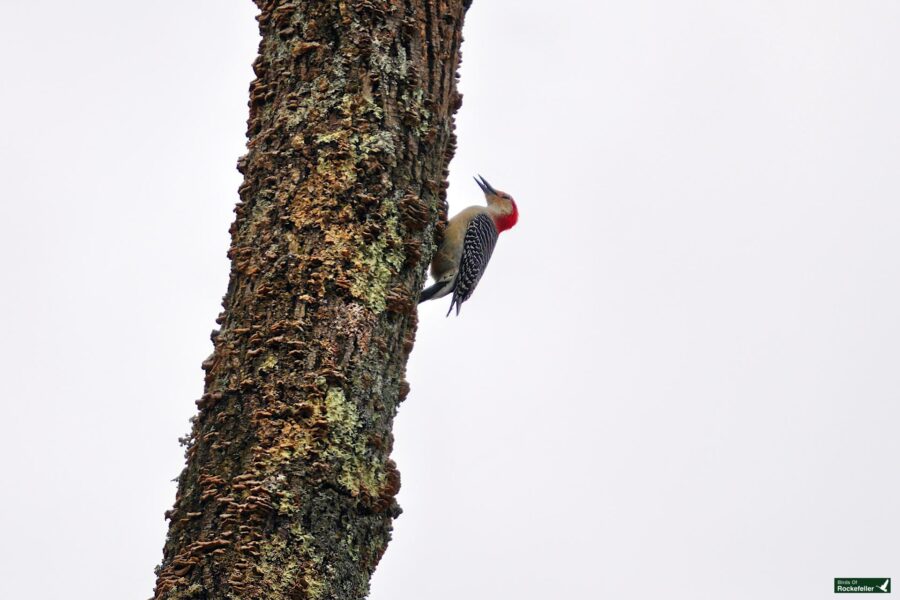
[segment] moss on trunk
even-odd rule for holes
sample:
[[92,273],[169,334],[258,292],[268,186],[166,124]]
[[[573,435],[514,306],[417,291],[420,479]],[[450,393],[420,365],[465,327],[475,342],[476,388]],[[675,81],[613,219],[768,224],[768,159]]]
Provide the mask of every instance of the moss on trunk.
[[445,216],[446,168],[454,150],[453,115],[461,100],[455,85],[466,0],[257,1],[262,39],[250,91],[247,153],[237,164],[244,176],[229,253],[233,268],[211,355],[203,364],[207,380],[186,449],[187,464],[180,477],[155,593],[156,599],[287,598],[359,599],[367,595],[369,579],[389,541],[401,479],[391,456],[393,417],[409,389],[403,375],[416,330],[416,299]]

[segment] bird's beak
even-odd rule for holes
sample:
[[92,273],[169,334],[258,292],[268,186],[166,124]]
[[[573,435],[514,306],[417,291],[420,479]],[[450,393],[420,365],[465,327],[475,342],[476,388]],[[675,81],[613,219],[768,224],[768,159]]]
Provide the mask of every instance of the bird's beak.
[[482,176],[478,175],[479,176],[474,178],[476,182],[486,195],[489,193],[497,196],[497,192]]

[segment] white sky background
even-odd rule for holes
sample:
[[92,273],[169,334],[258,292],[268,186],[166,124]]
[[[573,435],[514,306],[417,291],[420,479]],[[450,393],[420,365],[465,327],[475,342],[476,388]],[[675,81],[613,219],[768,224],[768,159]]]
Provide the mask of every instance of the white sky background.
[[[373,580],[372,600],[487,598],[831,598],[833,577],[900,576],[900,491],[896,469],[900,446],[900,4],[892,1],[475,1],[466,22],[458,153],[451,166],[451,212],[482,200],[473,173],[517,197],[522,219],[500,241],[487,274],[459,318],[446,319],[447,299],[423,306],[417,343],[408,367],[411,392],[397,419],[395,453],[404,480],[394,538]],[[228,228],[240,178],[233,164],[243,152],[248,82],[258,39],[250,1],[78,2],[0,0],[0,150],[3,292],[0,296],[0,454],[5,457],[0,505],[0,599],[148,598],[183,457],[177,438],[187,432],[227,277]]]

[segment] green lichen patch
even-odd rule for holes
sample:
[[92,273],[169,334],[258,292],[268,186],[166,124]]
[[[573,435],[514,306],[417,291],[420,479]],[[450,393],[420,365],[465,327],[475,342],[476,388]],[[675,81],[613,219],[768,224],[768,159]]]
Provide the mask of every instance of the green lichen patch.
[[357,298],[362,299],[375,314],[383,312],[387,306],[386,298],[390,289],[392,280],[402,267],[405,259],[403,241],[398,232],[400,228],[399,221],[398,202],[395,198],[383,202],[380,210],[383,221],[382,234],[362,248],[353,261],[354,271],[352,275],[351,293]]
[[325,398],[326,410],[326,419],[329,426],[330,442],[328,453],[339,469],[337,481],[355,497],[363,493],[371,495],[383,485],[385,475],[383,466],[374,456],[370,456],[365,439],[359,432],[361,424],[360,416],[355,404],[348,400],[341,388],[329,388]]
[[280,598],[293,597],[293,590],[306,589],[308,599],[321,598],[324,585],[319,577],[315,574],[314,565],[321,564],[321,558],[317,557],[311,536],[294,536],[293,531],[287,535],[280,533],[270,538],[260,546],[260,555],[259,571],[267,591],[271,596]]
[[278,360],[276,356],[272,354],[267,354],[263,361],[260,365],[260,370],[265,371],[270,371],[278,364]]
[[204,596],[204,588],[197,582],[182,590],[177,590],[168,596],[168,600],[193,600],[205,597]]

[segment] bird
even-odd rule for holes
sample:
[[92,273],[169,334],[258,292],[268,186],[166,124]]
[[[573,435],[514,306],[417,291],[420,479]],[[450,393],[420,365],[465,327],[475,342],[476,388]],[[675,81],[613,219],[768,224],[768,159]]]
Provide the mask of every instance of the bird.
[[514,199],[508,194],[494,188],[481,175],[473,178],[484,193],[487,205],[467,207],[449,220],[443,239],[432,260],[431,273],[434,283],[421,292],[419,303],[453,294],[447,317],[455,309],[458,316],[462,304],[470,298],[485,271],[500,233],[512,228],[518,222],[518,210]]

